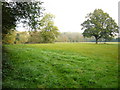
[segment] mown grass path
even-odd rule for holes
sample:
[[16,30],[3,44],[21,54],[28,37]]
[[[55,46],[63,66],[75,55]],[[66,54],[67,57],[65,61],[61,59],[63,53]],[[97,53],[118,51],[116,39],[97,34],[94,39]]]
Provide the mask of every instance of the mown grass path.
[[117,44],[98,44],[98,45],[91,43],[62,43],[56,43],[54,44],[36,44],[16,45],[5,45],[4,47],[5,51],[3,51],[3,87],[22,88],[117,88],[118,86],[118,48]]

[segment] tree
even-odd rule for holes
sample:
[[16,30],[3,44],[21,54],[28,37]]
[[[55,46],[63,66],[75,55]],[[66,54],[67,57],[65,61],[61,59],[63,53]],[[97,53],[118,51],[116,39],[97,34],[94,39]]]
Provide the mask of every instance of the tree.
[[35,31],[36,29],[39,25],[38,20],[39,22],[41,15],[42,17],[42,11],[45,10],[41,7],[42,3],[43,2],[2,2],[2,32],[3,38],[4,40],[4,36],[10,32],[10,30],[14,29],[15,31],[15,28],[18,22],[21,22],[25,24],[29,25],[30,29]]
[[105,38],[103,39],[107,40],[115,36],[116,34],[117,32],[118,34],[118,27],[114,20],[113,21],[112,17],[108,16],[110,15],[104,12],[102,11],[104,10],[99,9],[95,9],[93,13],[88,14],[86,18],[88,19],[81,24],[82,26],[82,31],[84,28],[83,36],[86,37],[94,37],[96,40],[96,44],[97,44],[99,39],[101,38]]
[[59,35],[58,28],[57,26],[54,26],[54,21],[53,20],[54,16],[51,14],[47,14],[41,19],[40,24],[40,30],[42,31],[40,31],[42,39],[42,42],[46,43],[50,42],[54,42],[58,35]]
[[28,39],[28,43],[41,43],[42,41],[42,37],[40,31],[32,31],[30,34],[29,38]]
[[14,44],[14,42],[16,38],[16,32],[13,30],[12,29],[9,33],[5,34],[4,39],[2,43],[9,44]]
[[27,42],[28,42],[29,34],[30,33],[23,31],[25,32],[16,32],[16,37],[14,43],[15,44],[21,44],[22,43],[23,44]]
[[9,3],[5,2],[2,2],[2,35],[5,36],[5,34],[8,34],[8,31],[11,29],[15,29],[16,25],[16,21],[17,21],[13,12],[12,7],[9,6]]

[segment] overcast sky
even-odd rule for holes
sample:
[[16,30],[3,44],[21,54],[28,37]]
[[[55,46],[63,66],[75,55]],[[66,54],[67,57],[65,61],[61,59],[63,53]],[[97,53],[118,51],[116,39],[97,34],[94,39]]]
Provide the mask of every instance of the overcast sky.
[[[46,10],[45,11],[46,13],[50,13],[54,15],[55,15],[55,17],[54,22],[57,27],[58,27],[60,32],[82,32],[81,29],[81,28],[80,24],[84,22],[85,18],[85,17],[88,13],[92,12],[96,9],[102,9],[103,11],[108,13],[116,22],[117,24],[118,22],[118,1],[120,0],[40,0],[44,2],[43,5],[44,6]],[[23,28],[19,28],[19,30],[23,30]]]

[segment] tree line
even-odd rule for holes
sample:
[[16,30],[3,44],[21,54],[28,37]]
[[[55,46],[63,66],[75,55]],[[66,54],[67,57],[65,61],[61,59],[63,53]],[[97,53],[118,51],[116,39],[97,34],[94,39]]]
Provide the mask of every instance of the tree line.
[[[28,34],[24,35],[27,36],[23,38],[20,37],[21,34],[20,33],[16,33],[16,30],[15,30],[17,23],[24,23],[24,26],[29,26],[29,42],[33,42],[35,40],[34,42],[40,43],[49,43],[54,42],[58,35],[59,35],[59,31],[57,26],[54,25],[54,20],[55,16],[51,14],[49,14],[43,13],[45,9],[42,7],[42,3],[44,2],[2,2],[2,23],[2,39],[3,44],[8,44],[12,43],[16,44],[21,39],[23,39],[27,37]],[[23,33],[25,33],[24,31]]]
[[[13,33],[8,34],[6,38],[5,39],[6,42],[4,43],[9,44],[26,44],[41,43],[46,43],[48,42],[43,42],[42,37],[39,35],[42,33],[38,32],[34,32],[31,34],[30,35],[28,31],[18,32],[20,31],[10,31]],[[76,32],[60,32],[58,36],[54,41],[55,42],[95,42],[96,41],[94,37],[88,38],[83,36],[82,33]],[[120,38],[113,38],[110,42],[118,42],[118,39]],[[100,39],[99,42],[105,42],[104,39]],[[108,43],[109,41],[110,40],[107,41]]]
[[[11,43],[16,44],[21,42],[22,43],[51,43],[56,41],[59,42],[72,42],[91,41],[95,41],[96,43],[96,44],[100,41],[109,41],[113,39],[119,32],[118,30],[119,28],[117,24],[108,13],[106,13],[101,9],[95,9],[94,12],[87,14],[86,19],[81,25],[82,26],[82,30],[84,30],[84,33],[83,31],[82,35],[78,33],[79,34],[71,33],[60,33],[58,27],[54,25],[54,20],[55,16],[51,14],[44,14],[45,8],[42,7],[43,2],[9,2],[5,1],[7,2],[2,2],[2,39],[4,44],[9,44]],[[15,30],[16,26],[19,23],[24,23],[24,27],[29,26],[29,32],[18,32]]]

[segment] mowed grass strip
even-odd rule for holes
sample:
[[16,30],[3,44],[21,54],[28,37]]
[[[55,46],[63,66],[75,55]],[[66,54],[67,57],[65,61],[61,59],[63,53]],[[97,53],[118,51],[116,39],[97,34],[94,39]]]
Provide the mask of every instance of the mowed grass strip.
[[118,54],[117,56],[118,52],[117,50],[118,48],[117,44],[101,44],[97,45],[92,43],[57,43],[53,44],[36,44],[16,45],[5,45],[4,48],[6,49],[3,53],[3,88],[5,87],[18,88],[117,88],[118,86],[118,59],[117,61]]

